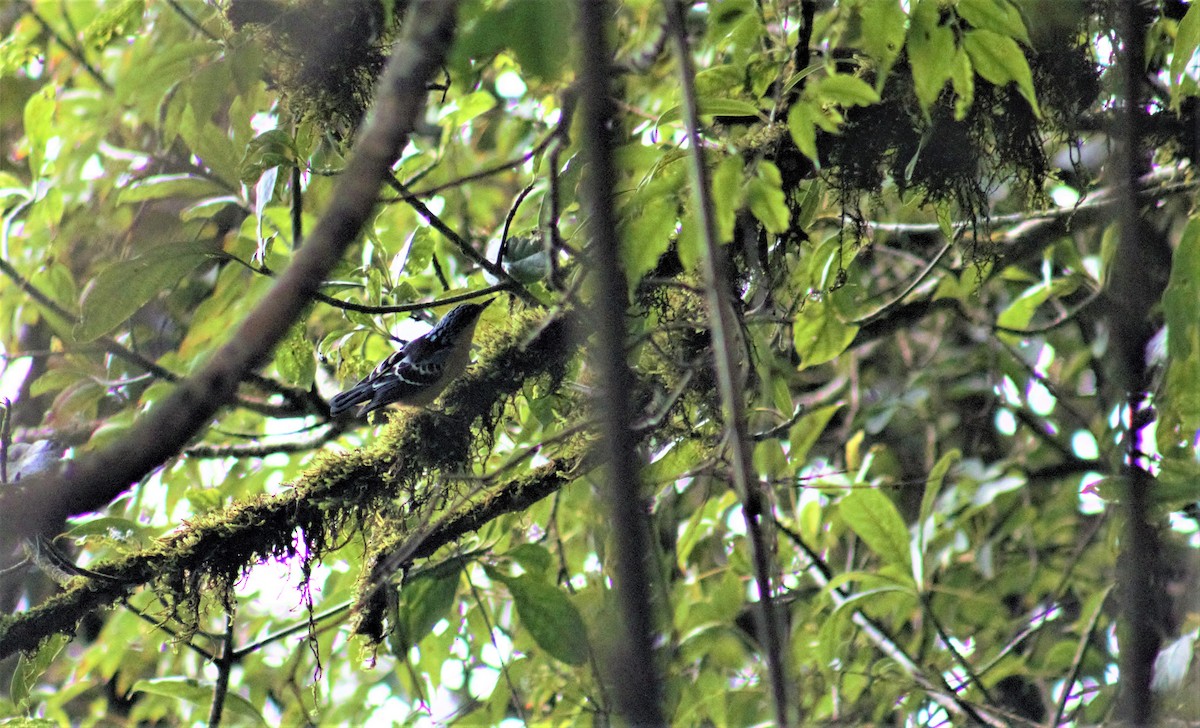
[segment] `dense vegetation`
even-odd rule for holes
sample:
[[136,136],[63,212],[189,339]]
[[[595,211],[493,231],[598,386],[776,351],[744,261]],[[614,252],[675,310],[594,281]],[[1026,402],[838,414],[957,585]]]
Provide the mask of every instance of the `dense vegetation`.
[[[1200,101],[1200,8],[1178,2],[1075,0],[622,0],[164,0],[11,1],[0,7],[0,384],[0,603],[0,714],[66,725],[524,723],[1055,725],[1200,716],[1194,649],[1200,630],[1200,219],[1193,210]],[[459,303],[488,297],[470,368],[432,408],[386,410],[363,422],[329,418],[328,398]]]

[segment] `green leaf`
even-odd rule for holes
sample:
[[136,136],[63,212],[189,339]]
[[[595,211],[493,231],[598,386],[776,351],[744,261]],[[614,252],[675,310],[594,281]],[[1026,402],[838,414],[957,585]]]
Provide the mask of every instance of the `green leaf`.
[[975,73],[967,53],[961,48],[956,52],[952,68],[951,80],[955,95],[955,121],[961,121],[966,118],[967,113],[973,103],[975,90]]
[[[762,118],[763,114],[758,107],[750,103],[734,99],[720,98],[697,98],[698,115],[702,117],[707,116],[757,116]],[[660,126],[680,120],[682,116],[683,106],[673,106],[660,116],[656,123]]]
[[925,587],[925,560],[927,546],[934,527],[932,519],[933,509],[947,474],[952,466],[962,458],[960,450],[952,449],[944,454],[935,465],[927,479],[922,497],[917,525],[917,542],[915,552],[913,556],[914,578],[918,586]]
[[84,291],[80,305],[82,317],[74,332],[79,341],[88,342],[108,333],[125,321],[154,296],[175,284],[218,250],[212,241],[160,245],[133,259],[113,264],[100,273]]
[[201,119],[191,110],[189,104],[189,109],[180,118],[179,133],[186,143],[191,153],[195,154],[219,179],[226,181],[239,179],[240,157],[227,134],[210,119]]
[[723,244],[732,240],[736,213],[743,206],[744,162],[740,155],[731,155],[724,158],[717,167],[712,176],[712,193],[718,242]]
[[[213,696],[213,686],[202,683],[194,679],[178,677],[165,677],[138,681],[131,688],[130,693],[144,692],[148,694],[171,698],[204,708],[210,706]],[[228,692],[225,696],[225,707],[232,716],[240,717],[250,724],[258,726],[266,726],[267,724],[260,712],[245,699],[233,692]]]
[[1200,426],[1200,321],[1195,314],[1200,308],[1200,219],[1191,219],[1185,228],[1172,257],[1171,273],[1161,300],[1167,332],[1167,361],[1162,394],[1156,401],[1159,417],[1156,433],[1159,452],[1173,459],[1178,448],[1188,451]]
[[527,572],[540,575],[548,572],[554,561],[554,557],[549,550],[539,544],[531,543],[523,543],[503,554],[520,564],[523,569]]
[[843,404],[834,404],[822,407],[802,417],[789,430],[789,458],[803,462],[807,457],[809,452],[825,429],[835,413],[842,408]]
[[815,117],[817,113],[808,102],[801,100],[793,105],[788,114],[788,127],[790,135],[800,151],[814,163],[819,170],[820,163],[816,146],[816,122]]
[[955,8],[958,15],[968,21],[974,28],[991,31],[1017,40],[1027,45],[1031,44],[1024,22],[1018,9],[1008,0],[958,0]]
[[254,184],[267,169],[281,166],[290,168],[295,165],[300,156],[292,136],[281,129],[272,129],[258,135],[248,144],[244,155],[239,165],[239,179],[246,184]]
[[961,460],[963,454],[957,449],[951,449],[942,456],[935,465],[927,479],[920,507],[919,524],[923,524],[932,514],[934,505],[943,485],[945,477],[951,467]]
[[927,111],[937,100],[953,71],[953,61],[956,50],[953,30],[939,24],[939,9],[937,0],[921,0],[912,15],[906,44],[916,96],[923,111]]
[[112,38],[133,33],[141,23],[142,16],[145,10],[145,0],[121,0],[100,5],[103,9],[84,30],[84,42],[94,50],[101,50]]
[[302,389],[308,389],[312,384],[315,376],[316,364],[313,345],[307,337],[305,321],[301,320],[294,323],[275,351],[275,365],[283,379],[292,386]]
[[1002,87],[1010,82],[1015,82],[1021,95],[1028,101],[1035,115],[1041,115],[1034,91],[1031,72],[1025,56],[1018,44],[1011,38],[986,30],[974,30],[966,32],[963,44],[975,70],[982,77],[998,87]]
[[561,75],[569,56],[565,51],[573,41],[572,32],[574,21],[571,3],[547,2],[540,0],[512,0],[503,11],[508,32],[507,39],[523,69],[534,76],[544,79],[554,79]]
[[396,639],[400,646],[396,656],[403,660],[411,648],[417,645],[450,610],[457,594],[462,565],[460,560],[455,559],[422,572],[400,589],[399,598]]
[[[1022,330],[1028,327],[1037,309],[1052,297],[1067,295],[1078,288],[1078,280],[1058,278],[1047,282],[1040,282],[1026,290],[1003,311],[997,319],[997,325],[1006,329]],[[1014,344],[1021,338],[1020,334],[1004,332],[999,335]]]
[[862,79],[848,74],[838,74],[834,73],[809,86],[808,90],[813,97],[845,106],[866,106],[880,102],[880,94]]
[[54,86],[46,85],[39,91],[31,95],[24,107],[24,131],[29,145],[29,168],[32,174],[38,175],[42,174],[47,141],[53,136],[53,120],[57,105]]
[[127,204],[149,200],[173,198],[201,198],[231,195],[229,189],[203,177],[187,175],[155,175],[137,181],[121,190],[118,197],[118,204]]
[[506,49],[510,49],[525,74],[549,81],[561,76],[569,56],[566,50],[572,47],[573,12],[571,3],[536,0],[513,0],[497,8],[478,13],[473,23],[466,23],[456,48],[459,64],[468,64],[470,60],[494,55]]
[[62,650],[72,640],[69,635],[56,634],[44,639],[36,650],[20,654],[11,678],[9,699],[19,706],[23,706],[27,704],[34,687],[42,676]]
[[[1170,84],[1177,89],[1185,77],[1186,72],[1200,43],[1200,4],[1192,3],[1178,26],[1170,66]],[[1177,92],[1172,95],[1171,106],[1172,110],[1177,110],[1182,100],[1184,95]]]
[[619,226],[621,258],[625,268],[629,286],[634,288],[645,275],[656,267],[661,256],[669,249],[672,235],[675,231],[677,215],[677,204],[674,198],[660,196],[650,200],[642,207],[631,210]]
[[845,522],[884,562],[903,567],[907,572],[910,568],[910,538],[908,529],[892,501],[879,490],[872,488],[856,488],[838,502],[839,512]]
[[[588,658],[588,643],[586,626],[578,611],[563,591],[532,576],[511,577],[500,575],[499,579],[507,586],[514,600],[521,623],[538,645],[555,658],[569,665],[582,665]],[[489,571],[496,578],[495,572]]]
[[900,3],[889,0],[863,3],[859,10],[862,22],[861,43],[864,51],[876,60],[879,68],[875,84],[877,89],[881,89],[903,45],[907,18]]
[[831,361],[845,350],[853,340],[860,328],[856,325],[845,323],[839,319],[832,305],[827,298],[820,301],[808,301],[798,314],[793,326],[793,336],[795,348],[801,359],[800,369],[804,369]]
[[762,161],[757,165],[756,176],[749,181],[746,194],[748,206],[756,218],[761,221],[768,230],[775,234],[781,234],[789,230],[791,214],[786,202],[786,197],[781,188],[782,178],[779,169],[772,162]]
[[462,125],[494,108],[497,104],[497,99],[492,93],[485,91],[477,91],[458,98],[442,110],[439,121],[445,126],[452,128]]

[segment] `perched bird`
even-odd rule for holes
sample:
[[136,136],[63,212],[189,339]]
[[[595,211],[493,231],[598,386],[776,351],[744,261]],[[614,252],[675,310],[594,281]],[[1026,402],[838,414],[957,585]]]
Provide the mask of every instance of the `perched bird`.
[[425,334],[414,339],[382,361],[372,372],[352,387],[330,399],[330,415],[335,418],[358,404],[366,403],[355,416],[361,417],[376,409],[394,403],[410,406],[423,406],[433,401],[449,383],[463,371],[468,363],[473,334],[480,314],[493,298],[480,303],[466,303],[453,309]]

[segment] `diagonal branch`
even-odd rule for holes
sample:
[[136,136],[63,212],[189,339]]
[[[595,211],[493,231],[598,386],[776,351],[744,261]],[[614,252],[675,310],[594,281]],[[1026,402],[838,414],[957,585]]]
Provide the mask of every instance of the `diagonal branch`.
[[66,517],[100,508],[178,452],[209,422],[218,409],[233,400],[237,383],[264,363],[346,248],[354,241],[373,212],[379,188],[423,114],[428,83],[445,58],[453,36],[457,3],[440,0],[418,1],[380,81],[375,106],[335,191],[331,205],[266,300],[247,317],[235,335],[200,372],[182,383],[166,401],[138,422],[122,440],[99,452],[83,457],[54,476],[30,479],[0,495],[0,533],[9,538],[58,529]]
[[[110,578],[70,583],[64,592],[0,625],[0,659],[19,651],[34,649],[43,638],[56,633],[72,634],[78,621],[91,611],[114,604],[141,586],[155,581],[170,584],[198,583],[202,574],[240,573],[244,567],[283,553],[294,553],[297,529],[311,538],[352,526],[373,501],[390,500],[397,472],[419,467],[417,454],[395,447],[396,440],[436,443],[453,441],[463,421],[471,422],[521,391],[528,379],[544,375],[558,376],[575,349],[567,334],[567,317],[560,316],[534,323],[535,333],[527,339],[518,335],[469,375],[453,383],[442,399],[447,414],[418,413],[408,417],[404,431],[378,438],[375,446],[350,458],[330,459],[310,469],[288,490],[277,496],[229,506],[224,512],[190,522],[146,550],[93,567]],[[479,499],[433,525],[409,556],[420,559],[504,514],[523,510],[569,483],[582,463],[581,458],[566,456],[522,476],[498,483]]]

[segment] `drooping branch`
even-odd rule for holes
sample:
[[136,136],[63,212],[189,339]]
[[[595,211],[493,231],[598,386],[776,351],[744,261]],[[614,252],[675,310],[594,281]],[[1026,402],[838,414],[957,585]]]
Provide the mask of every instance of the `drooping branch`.
[[269,355],[372,214],[379,188],[423,113],[428,83],[445,58],[453,36],[457,4],[446,0],[424,0],[416,4],[378,87],[375,107],[356,144],[354,153],[337,185],[332,202],[307,241],[261,305],[247,317],[235,335],[200,372],[181,383],[169,398],[138,422],[124,438],[104,450],[82,458],[54,476],[32,479],[0,496],[1,531],[7,539],[42,531],[56,531],[66,517],[98,509],[178,452],[209,422],[219,408],[232,401],[238,382],[268,360]]

